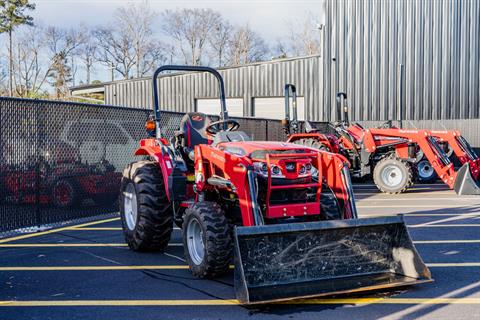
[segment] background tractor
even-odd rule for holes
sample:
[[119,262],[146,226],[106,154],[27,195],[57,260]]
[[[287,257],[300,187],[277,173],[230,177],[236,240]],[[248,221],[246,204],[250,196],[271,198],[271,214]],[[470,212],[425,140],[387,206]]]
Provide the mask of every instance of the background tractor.
[[[356,177],[363,177],[371,174],[375,183],[380,190],[387,193],[400,193],[405,191],[413,185],[419,175],[423,175],[424,180],[428,179],[432,169],[440,179],[459,194],[480,194],[480,189],[478,184],[479,176],[479,163],[475,153],[468,143],[458,132],[454,134],[448,132],[442,133],[438,131],[413,129],[403,129],[392,126],[392,122],[388,121],[378,128],[363,128],[359,123],[350,123],[348,119],[348,110],[345,93],[337,93],[337,118],[341,120],[332,125],[340,142],[340,153],[346,156],[351,164],[351,174]],[[452,148],[463,162],[461,167],[457,172],[454,165],[445,150],[448,146]]]
[[[201,278],[215,277],[228,271],[233,255],[235,272],[235,289],[237,297],[242,303],[254,303],[401,286],[431,281],[430,273],[414,247],[401,217],[358,219],[352,189],[347,161],[343,156],[291,143],[252,141],[246,133],[239,131],[240,123],[228,117],[223,79],[217,71],[208,67],[164,66],[156,70],[153,77],[154,118],[146,123],[150,138],[142,140],[135,154],[149,159],[135,162],[127,166],[123,173],[121,188],[120,209],[125,240],[132,250],[166,250],[174,224],[181,225],[185,256],[192,274]],[[221,109],[220,120],[213,122],[204,114],[196,112],[187,113],[181,121],[179,129],[170,141],[162,136],[157,77],[163,71],[185,71],[208,72],[217,78]]]
[[[339,142],[335,135],[328,133],[321,133],[319,129],[306,120],[304,122],[304,129],[300,131],[300,125],[298,119],[296,87],[292,84],[286,84],[284,89],[285,103],[285,117],[282,121],[284,131],[287,136],[286,142],[298,144],[329,152],[339,153],[340,149]],[[290,99],[293,102],[290,104]]]

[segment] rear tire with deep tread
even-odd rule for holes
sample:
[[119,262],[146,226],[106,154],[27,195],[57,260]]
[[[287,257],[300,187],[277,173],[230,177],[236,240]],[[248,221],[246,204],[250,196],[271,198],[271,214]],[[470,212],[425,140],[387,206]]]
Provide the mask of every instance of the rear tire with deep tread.
[[[392,154],[386,157],[385,157],[378,162],[375,166],[373,173],[373,178],[374,182],[379,190],[385,193],[392,194],[397,194],[405,192],[408,188],[412,186],[414,182],[414,174],[412,168],[408,162],[399,158],[394,154]],[[385,173],[384,171],[388,169],[386,168],[395,169],[394,175],[400,172],[401,176],[398,183],[393,184],[388,184],[385,180]]]
[[325,151],[330,151],[327,145],[320,141],[316,139],[312,138],[303,138],[305,139],[300,139],[292,142],[295,144],[313,148],[318,150]]
[[[230,226],[223,210],[218,203],[205,201],[196,203],[186,210],[182,228],[183,232],[183,241],[185,256],[193,275],[200,278],[212,278],[225,273],[228,271],[233,251]],[[191,256],[189,246],[188,231],[187,229],[193,218],[197,221],[202,231],[203,247],[203,259],[200,264],[195,263],[195,259]]]
[[[161,170],[157,162],[151,161],[140,161],[129,164],[126,168],[123,173],[119,203],[123,230],[125,239],[130,249],[137,251],[163,251],[167,248],[173,229],[173,212],[171,204],[167,197],[165,186]],[[125,208],[125,204],[126,190],[128,185],[133,185],[135,193],[135,204],[137,211],[133,229],[128,226]]]

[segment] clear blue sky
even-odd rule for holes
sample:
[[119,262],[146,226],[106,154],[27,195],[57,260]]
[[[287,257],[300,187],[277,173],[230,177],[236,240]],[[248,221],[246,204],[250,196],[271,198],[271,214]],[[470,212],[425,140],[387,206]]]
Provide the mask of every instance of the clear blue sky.
[[[281,0],[277,1],[259,0],[240,0],[230,1],[226,0],[188,1],[179,0],[175,1],[149,0],[150,6],[158,13],[165,9],[188,8],[210,8],[218,11],[232,23],[238,25],[247,23],[256,31],[266,39],[268,44],[273,44],[277,38],[281,38],[284,34],[289,33],[289,21],[297,19],[303,20],[309,11],[320,18],[324,0]],[[45,25],[53,25],[61,27],[75,27],[82,23],[88,26],[102,25],[109,22],[115,9],[135,1],[121,0],[32,0],[36,5],[36,9],[33,15],[36,22]],[[98,65],[94,78],[102,80],[108,80],[108,72]],[[83,78],[80,70],[78,78]]]

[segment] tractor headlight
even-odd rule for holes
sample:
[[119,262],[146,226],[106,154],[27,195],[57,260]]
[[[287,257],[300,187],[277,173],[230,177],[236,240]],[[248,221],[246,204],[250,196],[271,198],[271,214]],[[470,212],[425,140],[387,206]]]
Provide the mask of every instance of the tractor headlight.
[[268,173],[268,167],[266,163],[260,162],[254,162],[253,164],[256,172],[261,174],[263,175],[267,175]]
[[304,165],[302,165],[299,171],[300,176],[301,175],[304,175],[305,174],[307,170],[306,171],[306,166]]
[[272,166],[272,174],[275,175],[279,175],[281,172],[280,168],[277,166]]
[[[268,175],[268,166],[266,163],[262,162],[254,162],[254,168],[257,173],[265,177],[269,176]],[[282,170],[279,166],[275,165],[271,165],[270,171],[272,177],[284,177],[283,174]]]

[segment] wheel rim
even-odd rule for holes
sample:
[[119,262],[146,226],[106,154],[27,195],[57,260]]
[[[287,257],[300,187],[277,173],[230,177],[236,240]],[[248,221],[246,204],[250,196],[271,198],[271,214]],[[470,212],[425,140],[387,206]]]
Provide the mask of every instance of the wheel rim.
[[418,173],[420,178],[425,180],[429,179],[433,176],[435,172],[433,168],[427,160],[423,160],[419,162],[417,166],[418,170]]
[[387,165],[383,170],[381,176],[384,183],[390,187],[395,187],[401,184],[403,177],[402,171],[397,166],[393,165]]
[[194,218],[189,221],[186,232],[187,232],[187,245],[189,253],[191,259],[196,265],[200,265],[203,261],[205,253],[204,251],[205,249],[203,239],[203,231],[197,219]]
[[124,214],[126,223],[128,228],[133,231],[135,228],[138,213],[137,210],[137,199],[134,185],[130,182],[126,187],[124,193],[123,191],[124,197]]

